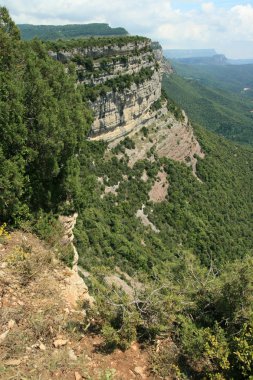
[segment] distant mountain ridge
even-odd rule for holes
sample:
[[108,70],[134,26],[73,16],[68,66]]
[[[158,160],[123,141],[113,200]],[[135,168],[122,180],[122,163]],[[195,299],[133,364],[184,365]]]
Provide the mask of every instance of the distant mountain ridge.
[[215,50],[216,49],[164,49],[164,54],[166,58],[172,59],[191,58],[207,57],[211,57],[218,54],[217,53]]
[[175,60],[178,61],[178,62],[190,65],[224,65],[228,64],[228,61],[224,54],[217,54],[210,57],[201,57],[181,58]]
[[43,40],[68,39],[80,37],[97,36],[114,36],[129,35],[125,28],[119,27],[113,28],[108,25],[110,24],[102,23],[92,23],[90,24],[80,24],[58,25],[43,25],[21,24],[17,25],[20,30],[22,39],[27,40],[34,39],[32,38],[37,37]]
[[244,65],[253,64],[253,58],[251,59],[228,59],[228,63],[234,65]]

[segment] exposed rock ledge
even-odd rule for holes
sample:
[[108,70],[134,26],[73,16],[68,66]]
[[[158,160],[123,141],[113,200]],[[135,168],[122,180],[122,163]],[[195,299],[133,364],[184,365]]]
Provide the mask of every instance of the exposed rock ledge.
[[[128,166],[133,167],[138,160],[147,159],[154,160],[154,153],[159,157],[165,157],[182,162],[191,167],[195,176],[196,176],[196,167],[198,158],[204,159],[205,155],[201,148],[201,147],[194,134],[193,129],[184,111],[183,112],[183,120],[177,120],[171,112],[168,112],[166,105],[157,112],[149,112],[141,125],[133,130],[130,129],[128,136],[134,140],[135,145],[135,149],[126,149],[126,153],[129,158]],[[118,136],[113,142],[113,140],[109,143],[109,147],[112,148],[116,146],[122,138]],[[141,130],[144,125],[148,130],[148,134],[145,138]],[[149,154],[151,150],[154,151],[152,155]]]
[[108,92],[104,97],[100,97],[96,102],[92,103],[92,107],[94,114],[94,120],[92,128],[91,139],[94,140],[101,140],[112,141],[117,138],[125,135],[143,123],[149,116],[150,108],[154,102],[160,98],[161,94],[161,76],[160,72],[155,71],[151,79],[138,86],[134,84],[128,89],[120,93]]
[[78,266],[79,256],[76,248],[73,242],[74,238],[73,230],[75,226],[77,219],[78,215],[79,214],[75,213],[71,216],[60,216],[59,220],[62,224],[65,232],[62,241],[62,245],[71,244],[74,252],[73,265],[72,269],[69,269],[65,279],[65,287],[62,288],[62,292],[65,298],[68,302],[70,307],[74,308],[82,303],[87,303],[91,305],[94,303],[94,299],[89,295],[87,286],[82,278],[79,274]]

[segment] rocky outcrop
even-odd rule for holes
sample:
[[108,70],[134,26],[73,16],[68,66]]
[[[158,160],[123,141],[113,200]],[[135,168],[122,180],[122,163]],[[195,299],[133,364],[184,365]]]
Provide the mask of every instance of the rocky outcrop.
[[[133,130],[129,131],[129,137],[135,142],[135,149],[126,149],[125,153],[128,155],[129,159],[128,163],[129,167],[133,167],[136,162],[140,160],[147,159],[151,161],[151,162],[155,160],[155,154],[159,157],[166,157],[183,163],[192,168],[193,174],[196,175],[196,167],[198,158],[203,159],[205,156],[198,141],[195,136],[193,129],[184,111],[182,111],[182,117],[179,121],[173,113],[169,112],[167,108],[167,103],[165,102],[159,110],[153,112],[149,112],[143,120],[142,124]],[[118,139],[109,143],[109,147],[112,148],[119,144],[120,138]],[[147,129],[147,134],[145,137],[141,130],[144,125]]]
[[145,227],[150,227],[153,232],[158,233],[161,231],[149,220],[148,215],[146,215],[144,211],[145,211],[145,205],[143,204],[141,209],[137,210],[136,215],[136,217],[140,219],[142,223]]
[[139,37],[127,37],[114,42],[112,38],[109,43],[107,39],[103,40],[86,41],[83,46],[77,45],[68,49],[48,52],[51,57],[65,64],[71,61],[76,63],[76,69],[79,85],[85,87],[84,93],[94,114],[94,121],[91,127],[89,139],[112,141],[121,137],[145,123],[155,102],[161,98],[161,81],[163,72],[170,73],[172,69],[168,62],[164,60],[161,46],[157,43],[152,43],[150,39]]
[[64,233],[62,239],[62,244],[64,245],[71,244],[72,247],[74,252],[74,257],[72,265],[73,265],[72,269],[75,271],[79,270],[78,269],[78,262],[79,258],[78,253],[74,244],[73,245],[74,237],[73,231],[76,224],[77,219],[78,215],[79,214],[75,213],[71,216],[61,216],[60,215],[59,220],[63,227]]
[[101,96],[91,105],[94,112],[94,120],[91,132],[91,138],[100,139],[111,141],[118,137],[123,136],[136,127],[141,124],[146,114],[148,114],[153,103],[159,99],[161,95],[161,75],[159,71],[155,71],[150,79],[139,85],[133,84],[130,88],[120,92],[109,92],[103,96]]
[[[94,113],[94,121],[91,129],[90,138],[97,140],[101,139],[111,141],[128,133],[142,123],[145,116],[150,110],[152,106],[161,96],[161,84],[162,72],[161,67],[163,60],[162,51],[159,49],[152,50],[151,41],[149,41],[144,45],[135,46],[134,55],[132,50],[125,50],[126,55],[125,60],[115,57],[112,63],[108,63],[107,73],[103,75],[92,75],[90,79],[93,85],[108,83],[108,81],[116,78],[120,79],[125,76],[130,76],[135,75],[135,79],[140,74],[140,81],[133,83],[128,88],[112,90],[99,95],[96,100],[90,103],[92,109]],[[142,80],[141,73],[143,69],[150,69],[151,76]]]
[[71,216],[60,216],[59,219],[62,225],[64,230],[64,234],[62,240],[62,245],[71,244],[74,253],[73,264],[72,269],[68,269],[68,271],[64,279],[64,286],[61,287],[64,297],[67,301],[70,307],[74,308],[80,304],[87,303],[91,305],[94,303],[94,299],[89,295],[87,286],[79,274],[78,264],[79,256],[76,248],[73,242],[74,238],[73,230],[75,226],[77,220],[78,214],[76,213]]
[[65,50],[63,49],[57,52],[53,51],[49,51],[49,55],[53,58],[64,63],[70,61],[74,56],[79,55],[96,59],[101,58],[128,54],[131,53],[135,53],[149,48],[151,44],[150,40],[146,38],[142,38],[142,41],[125,43],[107,44],[100,46],[96,46],[96,40],[94,40],[94,44],[87,47],[76,47],[70,50]]

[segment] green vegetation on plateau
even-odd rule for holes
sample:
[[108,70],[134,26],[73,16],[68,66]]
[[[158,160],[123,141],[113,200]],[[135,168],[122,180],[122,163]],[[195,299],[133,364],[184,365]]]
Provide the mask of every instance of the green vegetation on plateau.
[[[195,132],[205,153],[205,160],[198,159],[196,179],[189,167],[165,158],[139,161],[130,169],[124,149],[134,149],[134,142],[129,139],[120,145],[120,159],[116,151],[108,151],[105,142],[89,142],[85,138],[92,120],[90,112],[82,97],[83,88],[76,85],[76,70],[71,63],[67,74],[64,66],[50,58],[44,44],[39,41],[21,42],[17,28],[10,18],[5,8],[0,8],[0,158],[0,222],[7,222],[10,227],[30,228],[46,239],[57,234],[57,219],[59,214],[78,212],[79,216],[75,231],[76,243],[80,257],[80,265],[91,273],[86,280],[97,303],[97,311],[87,310],[87,322],[93,321],[90,328],[103,334],[108,348],[120,347],[124,349],[135,339],[152,344],[160,337],[160,350],[158,354],[153,349],[152,366],[154,374],[162,378],[171,377],[182,379],[249,379],[253,372],[253,298],[253,264],[252,260],[253,238],[252,212],[253,206],[253,150],[228,141],[196,125]],[[103,277],[115,272],[117,266],[141,283],[133,300],[119,289],[108,289]],[[169,188],[165,202],[155,204],[149,200],[149,192],[162,166],[168,176]],[[146,204],[145,212],[161,233],[156,233],[143,225],[135,215]],[[117,194],[104,194],[104,187],[118,185]],[[147,182],[140,180],[145,168],[148,178]],[[146,130],[142,139],[149,138]],[[169,96],[173,95],[166,85]]]
[[116,45],[116,46],[121,47],[129,43],[132,43],[136,45],[141,42],[148,42],[149,40],[148,38],[140,36],[119,36],[115,37],[92,37],[83,39],[61,40],[63,39],[53,41],[49,41],[45,42],[47,48],[54,51],[65,50],[70,50],[76,48],[82,49],[83,48],[100,47]]
[[113,28],[105,23],[93,23],[89,24],[83,24],[61,25],[57,26],[53,25],[37,25],[23,24],[17,25],[21,33],[21,38],[25,40],[30,40],[36,37],[43,40],[69,39],[74,38],[94,36],[106,36],[127,35],[128,33],[125,29],[121,27]]
[[104,82],[104,84],[96,85],[83,85],[83,98],[87,100],[95,101],[99,96],[104,96],[108,92],[112,91],[117,92],[121,92],[125,90],[130,88],[132,84],[136,84],[137,86],[141,84],[147,80],[150,80],[154,74],[151,68],[143,68],[137,73],[131,74],[120,75],[112,79],[109,79]]

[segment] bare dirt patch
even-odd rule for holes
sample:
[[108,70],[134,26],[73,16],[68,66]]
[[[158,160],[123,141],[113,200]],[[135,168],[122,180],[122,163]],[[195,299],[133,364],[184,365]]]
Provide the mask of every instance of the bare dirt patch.
[[147,182],[149,178],[145,169],[144,169],[143,173],[141,177],[141,179],[143,182]]
[[157,229],[155,225],[149,220],[148,216],[144,213],[145,205],[142,205],[142,209],[139,209],[136,214],[136,217],[139,218],[144,226],[149,227],[156,233],[159,233],[160,231],[161,230]]
[[159,171],[155,180],[155,182],[151,189],[149,193],[149,197],[150,201],[157,203],[163,202],[166,198],[169,186],[169,184],[167,180],[167,174],[162,170],[163,171]]

